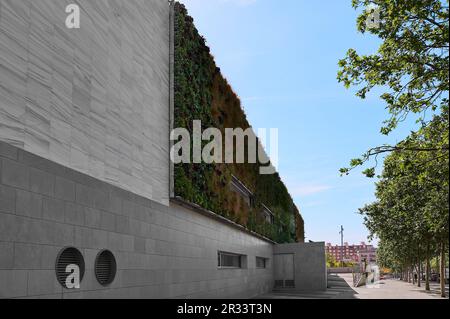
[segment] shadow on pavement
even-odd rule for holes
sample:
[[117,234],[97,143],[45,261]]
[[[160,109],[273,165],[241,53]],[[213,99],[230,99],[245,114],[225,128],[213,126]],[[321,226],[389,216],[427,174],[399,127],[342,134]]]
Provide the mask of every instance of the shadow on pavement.
[[328,275],[328,289],[325,291],[308,292],[291,290],[291,291],[286,290],[284,291],[277,291],[257,297],[257,299],[358,299],[354,296],[358,293],[347,283],[345,279],[335,275]]
[[[438,283],[430,283],[430,291],[426,291],[423,287],[425,286],[424,282],[422,285],[423,290],[419,290],[420,293],[436,296],[440,296],[441,295],[441,291],[440,286]],[[446,285],[445,290],[447,298],[448,300],[449,296],[449,287],[450,286]]]
[[331,274],[328,277],[328,290],[337,293],[334,298],[335,299],[357,299],[356,295],[358,294],[349,283],[349,282],[342,277],[337,275]]

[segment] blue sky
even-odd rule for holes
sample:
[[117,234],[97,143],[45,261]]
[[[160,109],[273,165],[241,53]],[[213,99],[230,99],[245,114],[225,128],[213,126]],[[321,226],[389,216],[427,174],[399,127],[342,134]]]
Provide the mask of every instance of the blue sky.
[[374,200],[374,180],[366,179],[359,170],[347,177],[340,177],[339,169],[347,165],[350,159],[357,157],[370,147],[399,141],[408,134],[411,124],[405,124],[394,134],[388,137],[382,136],[379,132],[383,120],[387,118],[387,111],[379,98],[380,90],[364,100],[355,97],[354,90],[347,90],[336,80],[338,60],[344,57],[348,48],[355,48],[360,53],[371,53],[376,51],[379,44],[378,39],[370,35],[363,35],[356,32],[356,22],[357,14],[351,6],[351,0],[328,0],[319,2],[304,0],[181,0],[187,7],[201,34],[205,36],[217,63],[235,91],[239,96],[253,128],[279,128],[279,171],[304,218],[307,240],[331,242],[335,244],[340,242],[339,227],[344,224],[346,242],[355,243],[367,240],[368,233],[362,222],[362,217],[356,213],[359,207]]

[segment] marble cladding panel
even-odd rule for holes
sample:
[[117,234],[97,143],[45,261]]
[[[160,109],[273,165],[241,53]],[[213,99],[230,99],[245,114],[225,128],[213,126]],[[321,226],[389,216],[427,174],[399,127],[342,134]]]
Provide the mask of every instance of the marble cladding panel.
[[[167,140],[169,129],[169,8],[167,0],[0,0],[0,140],[58,163],[166,205],[169,201],[169,141]],[[65,7],[72,2],[81,5],[81,28],[69,30],[65,26]]]

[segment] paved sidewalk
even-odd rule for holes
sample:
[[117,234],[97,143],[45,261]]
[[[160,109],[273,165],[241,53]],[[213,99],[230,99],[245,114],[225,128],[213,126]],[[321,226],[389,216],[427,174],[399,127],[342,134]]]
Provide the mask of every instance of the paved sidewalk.
[[[432,299],[441,300],[439,289],[439,285],[435,283],[431,283],[431,292],[426,292],[424,286],[420,288],[412,284],[397,280],[384,280],[375,288],[360,287],[356,288],[352,287],[352,274],[342,274],[340,275],[331,275],[329,281],[329,289],[324,292],[276,292],[257,297],[260,299]],[[447,296],[448,294],[448,284],[447,286]]]
[[[424,283],[420,288],[413,284],[394,279],[390,279],[388,280],[383,280],[373,288],[369,288],[365,286],[357,288],[352,288],[355,292],[354,297],[358,299],[442,299],[440,296],[440,289],[439,285],[435,283],[431,283],[431,291],[429,292],[425,291]],[[339,277],[345,280],[349,287],[352,285],[352,275],[339,275]],[[447,296],[448,294],[448,284],[447,286]]]

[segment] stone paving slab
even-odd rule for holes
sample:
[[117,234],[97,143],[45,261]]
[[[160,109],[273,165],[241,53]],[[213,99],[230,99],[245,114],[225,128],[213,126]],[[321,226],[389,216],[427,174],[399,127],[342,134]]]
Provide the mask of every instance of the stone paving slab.
[[[329,287],[327,291],[319,292],[276,292],[259,296],[258,299],[433,299],[440,300],[439,285],[435,283],[431,283],[431,292],[425,291],[424,286],[420,287],[398,280],[384,280],[375,288],[368,288],[365,286],[357,288],[352,287],[352,274],[341,274],[332,278],[329,282]],[[448,284],[447,286],[447,296],[448,294]]]

